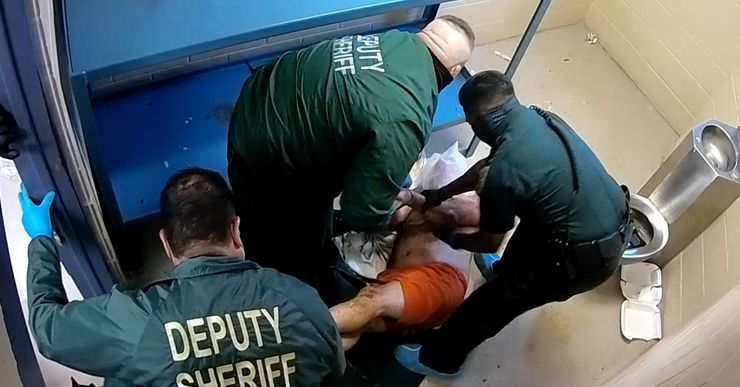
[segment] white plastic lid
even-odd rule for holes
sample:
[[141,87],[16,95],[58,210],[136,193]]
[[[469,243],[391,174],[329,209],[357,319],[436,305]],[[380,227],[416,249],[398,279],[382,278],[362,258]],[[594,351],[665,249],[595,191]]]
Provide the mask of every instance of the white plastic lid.
[[662,338],[662,328],[660,312],[657,306],[626,300],[622,303],[621,310],[621,329],[623,336],[629,340],[639,339],[648,341]]
[[622,265],[620,285],[623,295],[629,300],[657,306],[662,299],[662,276],[659,266],[649,263],[642,262],[623,266]]

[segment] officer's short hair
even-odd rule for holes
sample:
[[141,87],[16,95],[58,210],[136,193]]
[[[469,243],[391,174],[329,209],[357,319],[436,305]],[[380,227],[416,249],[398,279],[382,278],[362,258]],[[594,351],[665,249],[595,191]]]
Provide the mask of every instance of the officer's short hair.
[[216,172],[199,168],[188,168],[180,171],[171,176],[160,195],[160,209],[165,222],[164,228],[168,242],[174,253],[179,256],[194,246],[205,243],[210,244],[219,244],[227,242],[231,236],[231,227],[236,215],[234,200],[230,189],[224,178]]
[[476,74],[465,83],[461,88],[459,92],[459,100],[466,114],[474,116],[485,112],[491,110],[516,97],[513,85],[510,79],[504,74],[498,71],[492,70],[487,70]]
[[444,15],[437,18],[437,19],[445,21],[453,26],[462,33],[467,38],[470,50],[472,51],[474,46],[476,37],[474,32],[470,25],[464,20],[458,17],[451,15]]

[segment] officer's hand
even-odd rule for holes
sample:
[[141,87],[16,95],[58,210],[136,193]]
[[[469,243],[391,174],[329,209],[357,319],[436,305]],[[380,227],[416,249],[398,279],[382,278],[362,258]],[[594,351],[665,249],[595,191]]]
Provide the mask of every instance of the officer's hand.
[[438,206],[445,201],[450,198],[450,194],[449,196],[444,189],[436,189],[432,190],[425,190],[420,193],[426,199],[421,209],[422,214],[423,213],[430,209]]
[[408,189],[404,188],[397,194],[396,199],[402,206],[407,206],[415,210],[420,211],[424,203],[425,199],[421,194],[415,192]]
[[21,191],[18,196],[21,205],[22,215],[22,223],[24,228],[31,238],[35,238],[41,236],[52,237],[53,233],[51,221],[50,210],[53,201],[55,197],[55,191],[48,192],[43,199],[40,205],[36,205],[29,196],[24,185],[21,185]]
[[455,250],[459,250],[461,247],[460,233],[451,228],[437,228],[433,230],[433,234],[440,240],[444,242],[448,245]]
[[9,148],[13,142],[17,141],[20,137],[20,130],[12,115],[0,104],[0,157],[13,160],[21,154],[18,150]]
[[412,210],[411,206],[405,205],[401,205],[394,213],[391,218],[389,224],[389,229],[394,230],[402,224],[405,223],[408,217]]

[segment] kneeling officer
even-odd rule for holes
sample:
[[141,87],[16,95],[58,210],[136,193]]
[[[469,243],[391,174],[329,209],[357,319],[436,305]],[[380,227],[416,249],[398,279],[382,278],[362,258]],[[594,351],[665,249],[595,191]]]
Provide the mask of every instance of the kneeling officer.
[[159,232],[163,246],[176,267],[168,274],[140,290],[124,291],[115,286],[111,293],[82,301],[68,302],[62,283],[57,247],[53,238],[49,214],[53,193],[48,194],[40,206],[35,205],[24,190],[20,195],[24,226],[33,239],[29,246],[28,287],[29,323],[41,354],[50,359],[89,374],[106,378],[106,386],[314,386],[334,384],[342,375],[345,363],[339,336],[329,312],[314,290],[296,279],[245,260],[232,195],[226,182],[215,172],[197,169],[180,171],[170,179],[161,195],[161,207],[167,225]]

